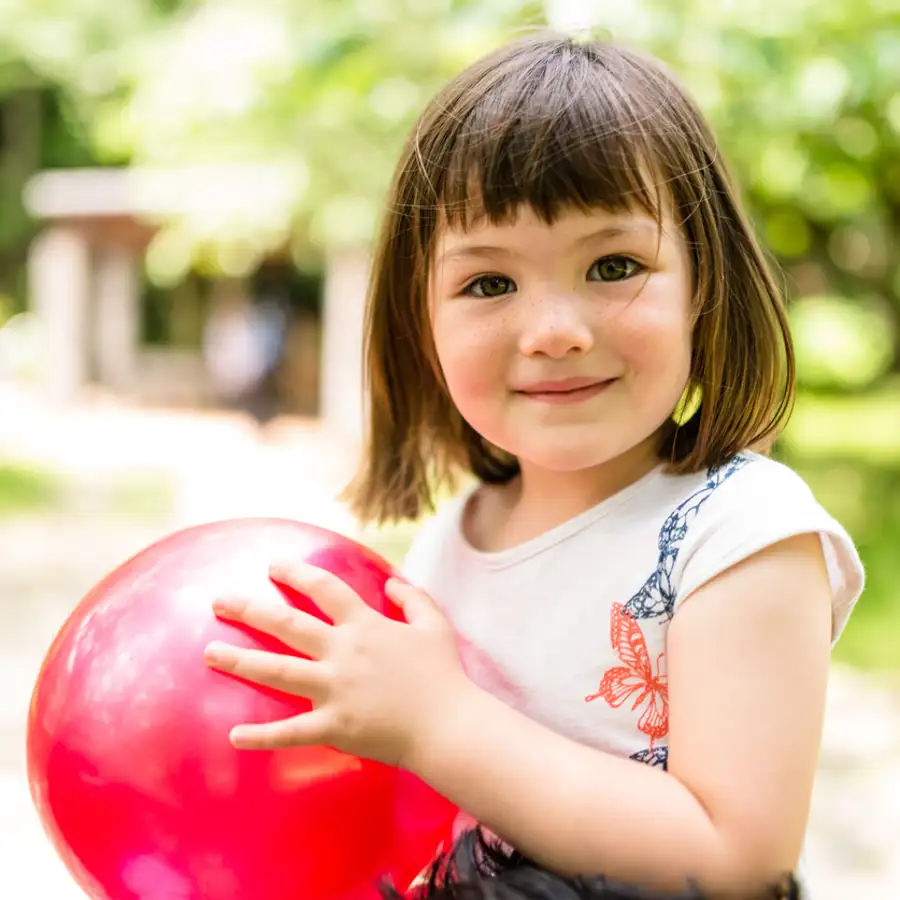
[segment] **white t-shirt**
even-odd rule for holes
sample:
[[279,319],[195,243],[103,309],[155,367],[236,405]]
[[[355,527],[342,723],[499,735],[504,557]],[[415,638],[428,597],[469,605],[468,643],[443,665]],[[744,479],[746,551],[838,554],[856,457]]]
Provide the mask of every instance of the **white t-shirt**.
[[530,541],[500,552],[480,552],[467,543],[460,524],[470,491],[448,503],[419,532],[405,561],[404,576],[427,591],[448,617],[457,632],[463,665],[472,681],[531,718],[572,739],[607,752],[657,766],[667,764],[668,709],[665,656],[667,628],[685,598],[716,575],[767,546],[802,533],[819,533],[832,587],[833,640],[837,640],[865,583],[861,561],[847,532],[820,505],[802,479],[785,465],[748,451],[715,470],[680,476],[666,474],[661,466],[607,500]]

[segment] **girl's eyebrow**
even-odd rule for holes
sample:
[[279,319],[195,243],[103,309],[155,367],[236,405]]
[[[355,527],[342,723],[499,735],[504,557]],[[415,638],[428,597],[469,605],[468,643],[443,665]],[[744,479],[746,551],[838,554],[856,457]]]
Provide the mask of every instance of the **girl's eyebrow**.
[[[658,235],[658,225],[654,222],[640,220],[629,224],[609,225],[581,236],[571,243],[576,247],[602,239],[610,239],[626,235],[645,234]],[[461,243],[449,249],[438,256],[437,261],[441,262],[449,260],[470,257],[479,257],[505,255],[515,255],[514,251],[506,247],[491,245]]]

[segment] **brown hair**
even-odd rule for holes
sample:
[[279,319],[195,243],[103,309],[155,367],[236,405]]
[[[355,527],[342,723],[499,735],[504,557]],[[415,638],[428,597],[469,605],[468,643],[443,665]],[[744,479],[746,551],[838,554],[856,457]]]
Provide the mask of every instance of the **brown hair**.
[[659,62],[618,46],[545,33],[512,42],[478,61],[446,85],[425,110],[407,142],[396,169],[374,259],[367,310],[365,359],[369,412],[367,447],[362,467],[344,495],[365,522],[415,518],[434,505],[434,491],[462,472],[496,484],[517,475],[518,461],[488,444],[462,419],[446,391],[432,338],[427,293],[429,260],[440,223],[466,226],[478,217],[508,222],[523,204],[549,224],[565,209],[645,210],[661,222],[666,205],[682,229],[691,254],[696,297],[690,383],[700,390],[700,409],[684,423],[668,422],[660,436],[659,454],[673,472],[690,472],[721,463],[748,446],[766,450],[791,411],[794,388],[794,356],[781,294],[737,199],[711,133],[697,106]]

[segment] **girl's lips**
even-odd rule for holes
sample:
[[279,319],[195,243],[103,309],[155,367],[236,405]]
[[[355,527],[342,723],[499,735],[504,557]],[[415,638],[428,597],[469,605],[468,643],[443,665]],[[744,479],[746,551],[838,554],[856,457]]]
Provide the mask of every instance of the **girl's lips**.
[[589,381],[585,379],[571,379],[566,382],[549,382],[539,383],[517,392],[528,399],[540,402],[560,405],[579,403],[598,395],[614,383],[615,379]]

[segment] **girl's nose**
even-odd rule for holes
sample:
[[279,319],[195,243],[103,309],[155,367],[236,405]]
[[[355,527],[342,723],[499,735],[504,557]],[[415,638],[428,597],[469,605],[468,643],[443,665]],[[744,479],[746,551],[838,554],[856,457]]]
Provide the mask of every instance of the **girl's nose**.
[[594,341],[592,332],[581,310],[580,300],[569,298],[542,298],[534,301],[524,313],[523,325],[520,335],[520,351],[527,356],[543,355],[552,358],[562,358],[571,354],[584,354],[592,348]]

